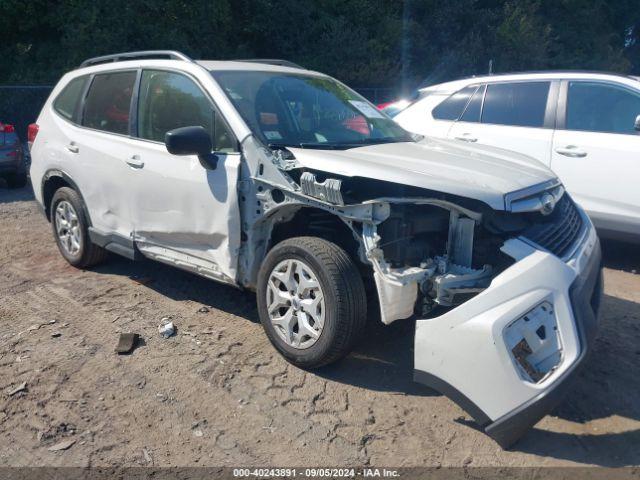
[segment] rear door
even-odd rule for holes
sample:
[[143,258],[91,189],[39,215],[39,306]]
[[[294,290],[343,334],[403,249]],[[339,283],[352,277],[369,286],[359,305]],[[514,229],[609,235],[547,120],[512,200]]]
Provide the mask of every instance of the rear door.
[[640,235],[640,132],[633,127],[640,112],[640,90],[635,90],[626,85],[594,81],[568,81],[563,84],[561,99],[563,106],[559,115],[559,126],[554,135],[551,167],[556,172],[572,195],[587,211],[596,225],[602,230]]
[[[236,275],[237,251],[240,245],[240,217],[237,194],[237,184],[240,161],[238,142],[213,102],[195,78],[181,72],[165,70],[143,70],[138,94],[137,129],[130,160],[134,176],[132,195],[134,238],[139,249],[147,256],[188,269],[217,280],[234,283]],[[197,156],[176,156],[168,153],[163,140],[167,131],[186,126],[202,126],[210,133],[218,165],[214,170],[203,164]]]
[[130,242],[133,229],[130,206],[131,178],[127,160],[131,150],[130,127],[131,100],[138,73],[137,70],[123,70],[97,74],[93,76],[82,107],[81,124],[83,128],[69,127],[65,145],[66,152],[74,169],[72,177],[79,187],[89,211],[93,227],[102,233],[116,236]]
[[491,83],[478,88],[462,114],[449,130],[448,137],[457,141],[466,143],[491,146],[514,151],[533,157],[546,165],[550,164],[550,153],[555,116],[557,93],[557,84],[549,81],[522,81],[516,82]]

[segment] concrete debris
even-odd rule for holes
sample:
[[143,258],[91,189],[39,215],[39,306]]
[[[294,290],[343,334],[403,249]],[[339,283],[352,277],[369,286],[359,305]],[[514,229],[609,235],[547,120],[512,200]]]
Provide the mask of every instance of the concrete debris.
[[153,460],[149,452],[146,448],[143,448],[142,451],[144,458],[147,463],[152,463]]
[[27,384],[26,382],[22,382],[22,383],[8,393],[9,396],[12,396],[20,392],[28,390],[27,389]]
[[49,451],[53,452],[66,450],[76,443],[76,439],[68,439],[60,442],[48,448],[48,452]]
[[116,353],[120,354],[124,354],[131,353],[135,348],[138,344],[139,340],[139,335],[135,333],[120,333],[119,340],[115,350]]

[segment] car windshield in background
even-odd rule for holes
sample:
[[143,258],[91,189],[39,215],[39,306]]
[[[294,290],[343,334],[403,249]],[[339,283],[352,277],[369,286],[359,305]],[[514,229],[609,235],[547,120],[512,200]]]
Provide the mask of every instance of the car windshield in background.
[[290,74],[278,72],[244,71],[215,71],[211,73],[224,90],[249,127],[264,143],[274,147],[331,148],[352,148],[364,145],[413,141],[413,137],[362,97],[342,84],[329,78],[300,74]]

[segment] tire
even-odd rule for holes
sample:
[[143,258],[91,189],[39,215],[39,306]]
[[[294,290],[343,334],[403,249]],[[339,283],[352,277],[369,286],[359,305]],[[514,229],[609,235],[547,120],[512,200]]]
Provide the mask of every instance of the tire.
[[[317,368],[339,360],[350,352],[363,330],[366,322],[366,297],[362,279],[354,262],[346,252],[334,243],[315,237],[296,237],[277,244],[267,255],[258,274],[257,300],[260,319],[267,336],[276,349],[291,363],[303,369]],[[313,288],[304,290],[303,296],[315,297],[289,301],[290,307],[284,306],[274,311],[275,320],[270,316],[269,306],[279,305],[280,298],[293,298],[286,284],[279,280],[295,269],[298,280],[302,276],[306,279],[304,285],[319,285],[319,292],[313,292]],[[295,310],[293,328],[288,330],[277,322]],[[308,332],[313,318],[313,329],[320,328],[317,338],[303,336],[301,332]],[[321,302],[320,297],[325,300],[321,308],[312,313],[310,304]],[[315,322],[314,313],[318,318],[323,317],[323,322]],[[274,295],[273,291],[279,291],[280,295]],[[300,344],[295,346],[297,340]]]
[[[73,267],[84,268],[99,264],[105,260],[108,254],[106,250],[91,242],[88,232],[88,223],[82,200],[76,191],[68,187],[62,187],[54,193],[51,203],[50,215],[53,234],[61,254]],[[75,251],[75,243],[70,247],[70,241],[65,241],[66,235],[63,239],[58,232],[58,226],[63,224],[74,225],[70,228],[61,230],[69,232],[70,236],[77,240],[77,251]],[[68,218],[76,217],[75,221],[65,223],[56,218],[58,207],[62,205],[61,210],[68,206],[72,207],[66,209],[68,213],[72,211],[74,215],[69,214]]]
[[6,179],[9,188],[22,188],[26,186],[27,182],[27,175],[25,171],[21,173],[16,173],[8,175]]

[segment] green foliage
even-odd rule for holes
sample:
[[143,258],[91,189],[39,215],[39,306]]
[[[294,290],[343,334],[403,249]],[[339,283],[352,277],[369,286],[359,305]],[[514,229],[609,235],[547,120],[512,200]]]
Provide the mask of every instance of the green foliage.
[[[330,74],[353,86],[399,86],[404,60],[409,85],[415,86],[424,81],[437,82],[466,75],[486,73],[490,59],[496,72],[548,68],[586,68],[640,73],[640,11],[637,0],[259,0],[29,0],[1,0],[0,5],[0,83],[53,83],[63,74],[86,58],[103,54],[142,49],[177,49],[195,58],[222,59],[257,57],[287,59]],[[408,21],[403,24],[403,11],[408,8]]]

